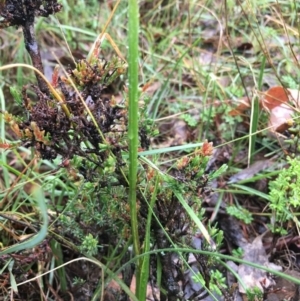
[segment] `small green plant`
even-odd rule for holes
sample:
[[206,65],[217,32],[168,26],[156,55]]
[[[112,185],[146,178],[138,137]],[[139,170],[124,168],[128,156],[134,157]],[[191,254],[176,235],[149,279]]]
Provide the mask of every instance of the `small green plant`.
[[289,132],[288,138],[285,139],[285,144],[288,145],[288,149],[287,150],[289,154],[293,157],[299,154],[300,152],[300,126],[299,113],[295,113],[293,117],[293,120],[289,120],[289,122],[288,122],[290,126],[288,129],[288,134]]
[[218,224],[214,224],[213,227],[209,222],[208,227],[208,231],[210,234],[210,235],[215,242],[218,249],[222,244],[224,239],[224,235],[223,231],[218,228]]
[[269,183],[270,193],[270,204],[269,206],[272,211],[272,221],[270,227],[272,232],[276,232],[284,235],[287,231],[283,225],[285,222],[292,221],[295,217],[294,213],[298,211],[300,204],[300,163],[299,158],[295,158],[287,157],[288,168],[284,168],[277,178]]
[[219,295],[222,295],[222,289],[227,289],[226,281],[226,277],[218,270],[215,270],[211,271],[211,279],[210,288],[214,291]]
[[85,280],[79,277],[75,276],[73,279],[72,285],[73,283],[74,287],[76,285],[81,285],[85,283]]
[[299,87],[299,85],[295,79],[289,75],[283,75],[282,78],[283,83],[289,88],[292,89],[298,89]]
[[91,256],[96,255],[98,252],[98,239],[93,237],[93,235],[92,234],[88,234],[84,239],[81,246],[80,245],[80,250],[85,253]]
[[244,92],[245,93],[243,88],[241,84],[237,85],[238,84],[234,84],[232,85],[228,87],[227,86],[226,92],[228,93],[229,97],[233,97],[242,98],[244,96]]
[[243,221],[244,223],[249,224],[253,221],[253,219],[252,215],[247,209],[240,206],[232,205],[226,207],[226,210],[228,214],[237,218],[238,219]]
[[188,126],[192,127],[196,127],[198,123],[198,122],[192,115],[188,114],[182,114],[181,116],[181,120],[182,118],[188,125]]
[[240,247],[236,249],[234,249],[232,250],[232,254],[233,256],[238,258],[242,258],[244,253],[243,249]]
[[227,106],[224,108],[220,108],[218,109],[219,113],[218,113],[221,117],[222,123],[220,123],[219,127],[219,131],[223,133],[224,138],[226,141],[230,141],[234,137],[236,129],[236,125],[240,123],[242,120],[241,116],[237,115],[238,116],[233,116],[229,113],[232,109],[232,107],[231,106]]
[[[226,278],[220,271],[216,270],[212,270],[210,273],[210,277],[209,288],[211,291],[216,293],[216,294],[221,296],[223,294],[222,291],[223,289],[227,289],[226,280]],[[205,280],[200,272],[199,272],[192,276],[192,277],[195,282],[198,283],[203,284],[201,285],[205,286]]]
[[254,288],[246,290],[246,294],[249,301],[262,301],[263,299],[263,292],[258,287],[254,287]]

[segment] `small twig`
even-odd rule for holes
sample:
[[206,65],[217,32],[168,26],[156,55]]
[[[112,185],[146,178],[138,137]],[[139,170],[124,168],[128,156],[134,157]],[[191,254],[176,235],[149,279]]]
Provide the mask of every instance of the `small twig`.
[[[40,53],[38,44],[35,38],[34,29],[34,24],[30,21],[28,21],[22,26],[24,38],[25,47],[28,52],[30,56],[32,61],[32,65],[42,73],[44,73],[43,66]],[[41,91],[46,94],[49,95],[49,89],[46,83],[41,76],[37,73],[35,73],[37,81],[38,81],[38,85]]]
[[[40,53],[38,45],[35,39],[34,30],[34,23],[35,17],[42,16],[47,17],[60,11],[63,6],[56,1],[58,0],[29,0],[25,1],[9,0],[4,1],[0,0],[0,29],[12,26],[22,27],[23,31],[25,46],[31,58],[33,66],[37,69],[44,75],[44,72]],[[50,95],[50,89],[40,75],[36,73],[36,76],[40,90],[45,94]]]

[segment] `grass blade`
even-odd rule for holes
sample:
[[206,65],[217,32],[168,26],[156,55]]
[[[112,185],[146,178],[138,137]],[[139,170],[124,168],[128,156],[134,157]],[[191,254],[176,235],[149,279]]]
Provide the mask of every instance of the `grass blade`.
[[[139,56],[138,47],[139,25],[139,12],[138,1],[134,0],[129,0],[128,15],[128,25],[129,33],[128,37],[129,49],[128,61],[129,79],[129,125],[128,129],[129,149],[129,198],[130,210],[131,228],[133,239],[133,244],[135,255],[140,255],[140,250],[137,215],[137,202],[136,198],[137,182],[138,152],[138,64]],[[140,296],[140,259],[136,271],[136,295],[139,300],[144,300]]]
[[0,256],[6,254],[8,254],[16,252],[23,250],[32,248],[44,240],[47,234],[48,220],[47,211],[47,207],[45,201],[43,190],[39,187],[35,188],[33,192],[33,196],[37,203],[39,209],[41,213],[43,223],[41,228],[39,232],[35,235],[29,239],[25,241],[18,244],[16,244],[5,249],[0,251]]

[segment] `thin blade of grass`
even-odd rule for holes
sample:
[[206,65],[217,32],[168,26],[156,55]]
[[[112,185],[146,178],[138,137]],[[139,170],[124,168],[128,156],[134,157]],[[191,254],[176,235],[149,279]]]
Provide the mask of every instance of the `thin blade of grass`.
[[[157,175],[156,179],[154,191],[152,195],[148,212],[146,228],[146,231],[144,241],[144,247],[143,252],[147,252],[150,251],[151,229],[151,225],[153,209],[155,204],[157,191],[158,189],[159,182],[159,178]],[[141,288],[140,290],[140,294],[144,294],[141,296],[146,296],[148,282],[149,276],[150,256],[146,256],[142,258],[141,269],[141,277],[140,284]]]
[[32,248],[38,244],[43,241],[47,234],[48,221],[47,208],[43,191],[40,187],[34,189],[33,194],[33,198],[36,202],[40,211],[42,218],[42,225],[40,231],[35,235],[29,239],[25,241],[18,244],[16,244],[5,249],[0,251],[0,256],[6,254],[8,254]]
[[[259,110],[259,101],[258,96],[255,96],[251,104],[251,114],[250,125],[249,140],[248,161],[248,166],[250,166],[253,162],[254,155],[255,151],[256,137],[256,133],[258,129],[258,121],[260,113]],[[263,56],[258,82],[258,90],[261,91],[263,82],[263,77],[265,66],[266,61],[266,57],[264,56]]]
[[[128,54],[129,88],[129,125],[128,129],[129,149],[129,198],[130,210],[131,228],[133,239],[133,244],[135,255],[140,255],[140,248],[138,228],[137,207],[137,201],[136,197],[137,183],[138,153],[138,75],[139,67],[138,69],[139,53],[138,48],[139,26],[139,12],[138,1],[134,0],[130,0],[128,3],[128,28],[129,32],[128,37],[129,50]],[[144,298],[139,297],[147,293],[140,289],[140,273],[141,261],[139,260],[137,264],[136,275],[136,295],[139,300],[144,300]]]
[[210,246],[211,246],[212,250],[216,250],[216,245],[215,243],[210,236],[207,230],[199,219],[195,212],[193,210],[187,203],[183,197],[179,192],[175,190],[174,193],[179,201],[186,211],[186,212],[191,218],[198,227],[200,230],[202,234],[207,241]]
[[270,201],[270,199],[269,195],[268,195],[257,190],[250,187],[248,187],[244,185],[233,184],[230,186],[237,188],[238,188],[250,194],[251,195],[255,195],[260,197],[268,201]]
[[255,96],[251,103],[251,112],[250,125],[249,140],[248,159],[248,166],[249,166],[253,163],[253,159],[255,150],[256,138],[256,133],[258,128],[259,110],[259,101],[257,96]]

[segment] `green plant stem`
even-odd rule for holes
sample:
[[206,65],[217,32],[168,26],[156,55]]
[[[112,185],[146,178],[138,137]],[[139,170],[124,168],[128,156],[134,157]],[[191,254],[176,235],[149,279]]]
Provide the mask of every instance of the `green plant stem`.
[[[149,252],[150,250],[151,229],[153,210],[156,200],[160,177],[159,177],[157,173],[156,177],[155,186],[151,199],[149,206],[148,214],[147,217],[146,230],[145,235],[143,252]],[[139,292],[141,297],[144,299],[146,298],[147,290],[147,283],[149,278],[149,274],[150,256],[146,256],[142,258],[141,263],[141,269],[140,280],[141,278],[140,286],[140,290]]]
[[[129,200],[130,208],[131,228],[133,240],[133,244],[134,252],[137,257],[140,253],[140,246],[138,229],[137,206],[136,192],[137,188],[138,153],[138,60],[139,56],[138,49],[139,16],[138,0],[129,0],[128,15],[128,26],[129,32],[128,36],[129,50],[128,59],[129,69],[129,124],[128,128],[129,148]],[[141,260],[139,259],[137,264],[136,275],[136,295],[139,300],[143,300],[139,298],[140,276],[140,264]]]
[[[258,129],[259,113],[259,100],[257,96],[255,96],[252,101],[251,108],[250,132],[249,141],[249,143],[248,165],[253,164],[255,149],[256,145],[256,133]],[[263,80],[263,76],[265,68],[266,58],[267,57],[263,56],[258,82],[258,90],[261,91],[262,89]]]

